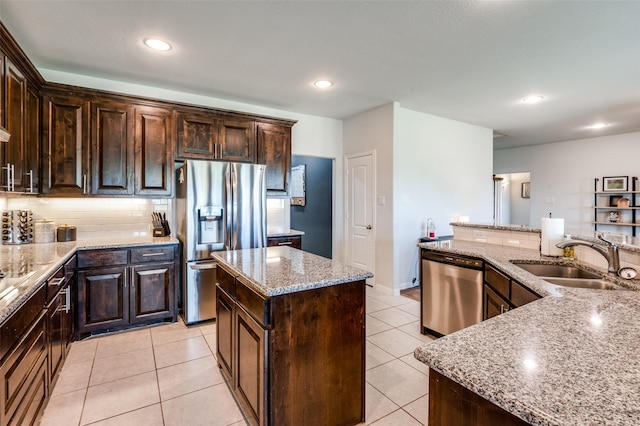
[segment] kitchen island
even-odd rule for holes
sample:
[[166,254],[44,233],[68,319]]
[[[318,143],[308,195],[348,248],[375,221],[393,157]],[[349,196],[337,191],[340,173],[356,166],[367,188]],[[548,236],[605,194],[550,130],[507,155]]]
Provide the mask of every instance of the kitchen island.
[[373,276],[368,272],[345,265],[339,262],[287,247],[264,248],[212,253],[213,258],[219,262],[217,273],[217,360],[227,383],[250,423],[262,425],[354,425],[364,421],[365,351],[365,280]]
[[[449,249],[427,247],[431,250],[461,254],[482,258],[488,264],[544,297],[536,301],[417,348],[414,356],[430,367],[430,424],[441,424],[443,416],[457,424],[472,424],[488,412],[505,411],[505,424],[566,425],[640,425],[640,356],[637,349],[640,344],[640,330],[635,319],[640,315],[640,282],[618,280],[618,284],[635,291],[578,289],[556,286],[534,276],[512,264],[511,260],[537,262],[554,261],[537,251],[455,240]],[[448,405],[445,393],[454,393],[458,399],[454,407]],[[474,408],[463,413],[463,406]]]

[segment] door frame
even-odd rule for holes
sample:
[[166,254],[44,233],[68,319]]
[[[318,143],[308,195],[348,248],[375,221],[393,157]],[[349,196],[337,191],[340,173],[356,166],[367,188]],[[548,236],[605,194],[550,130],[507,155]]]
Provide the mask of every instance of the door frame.
[[344,223],[343,244],[343,250],[345,261],[348,265],[353,266],[349,257],[348,246],[349,229],[350,229],[348,214],[349,214],[349,198],[350,194],[348,173],[350,160],[360,157],[371,156],[372,164],[373,193],[372,202],[372,228],[373,247],[372,272],[375,276],[366,280],[367,285],[375,286],[376,282],[375,273],[376,263],[375,265],[377,234],[377,179],[377,153],[374,148],[373,150],[349,154],[344,156],[343,184],[344,188],[343,202],[344,208],[343,219]]

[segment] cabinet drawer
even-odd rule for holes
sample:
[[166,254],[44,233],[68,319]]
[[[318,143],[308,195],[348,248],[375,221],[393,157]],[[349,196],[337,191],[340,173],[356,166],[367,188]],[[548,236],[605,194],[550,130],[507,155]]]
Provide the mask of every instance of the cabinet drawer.
[[216,271],[216,281],[219,286],[232,297],[235,297],[236,293],[235,275],[230,272],[223,267],[219,262]]
[[131,248],[131,263],[159,262],[164,261],[173,261],[175,257],[175,246],[149,246],[151,247],[137,248]]
[[77,257],[78,256],[74,255],[64,264],[65,270],[65,277],[66,281],[69,281],[73,276],[76,270],[77,261]]
[[491,267],[487,265],[485,268],[485,276],[484,280],[495,290],[504,298],[508,300],[510,298],[510,294],[509,290],[510,286],[510,279]]
[[98,267],[120,265],[124,265],[128,263],[128,249],[121,249],[119,250],[93,250],[81,251],[77,253],[77,268],[83,268]]
[[536,294],[517,282],[512,280],[511,295],[511,301],[514,306],[518,307],[531,302],[539,299],[541,297]]
[[261,326],[266,327],[270,325],[270,298],[266,298],[260,295],[249,288],[248,285],[242,282],[243,278],[241,277],[236,277],[236,300]]
[[33,294],[18,310],[1,325],[0,330],[0,359],[5,355],[10,348],[28,328],[34,320],[44,309],[46,297],[46,286],[43,286]]
[[47,295],[46,302],[49,303],[57,294],[60,291],[66,280],[65,275],[65,270],[63,265],[58,270],[47,279]]
[[43,310],[40,317],[32,327],[19,341],[3,362],[0,369],[2,378],[1,401],[3,409],[2,413],[6,419],[11,419],[15,414],[20,416],[20,412],[16,412],[23,403],[31,385],[36,379],[36,375],[41,365],[46,363],[47,348],[46,343],[46,316]]
[[291,237],[271,237],[267,239],[267,247],[280,246],[287,246],[299,249],[301,249],[301,236],[295,236]]

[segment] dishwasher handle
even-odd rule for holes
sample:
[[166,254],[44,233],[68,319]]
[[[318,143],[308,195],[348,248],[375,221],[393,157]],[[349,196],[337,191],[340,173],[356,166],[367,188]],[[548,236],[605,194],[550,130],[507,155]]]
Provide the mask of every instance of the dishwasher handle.
[[472,269],[476,269],[481,270],[484,266],[483,260],[475,258],[458,255],[443,253],[437,253],[423,250],[422,259],[439,263],[448,264]]

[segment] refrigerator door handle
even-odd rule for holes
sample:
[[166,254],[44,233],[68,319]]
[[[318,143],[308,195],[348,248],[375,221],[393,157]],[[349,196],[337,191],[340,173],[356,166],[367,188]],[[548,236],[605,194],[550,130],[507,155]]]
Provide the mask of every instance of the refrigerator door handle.
[[226,198],[225,237],[225,246],[227,250],[232,250],[232,224],[234,212],[233,205],[233,199],[234,195],[232,189],[233,191],[232,179],[233,181],[232,168],[232,164],[229,164],[225,174]]

